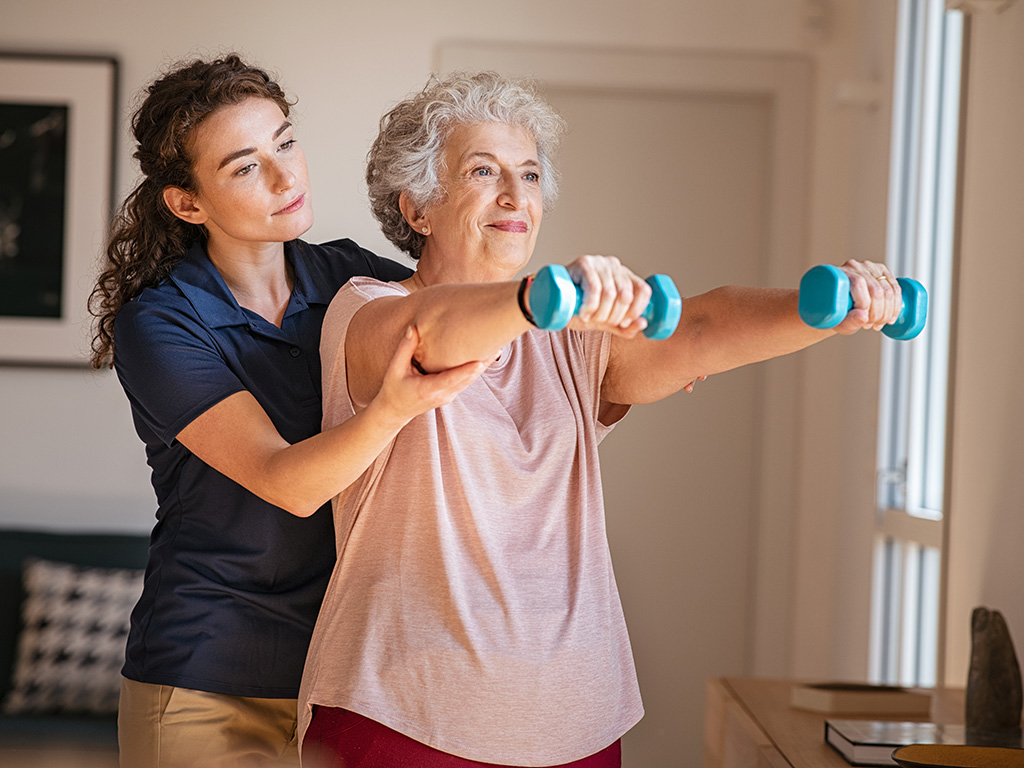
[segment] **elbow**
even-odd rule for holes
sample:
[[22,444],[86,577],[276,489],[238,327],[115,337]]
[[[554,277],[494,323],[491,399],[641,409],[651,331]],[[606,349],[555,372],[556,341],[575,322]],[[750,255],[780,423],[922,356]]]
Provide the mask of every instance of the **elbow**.
[[285,456],[289,449],[279,452],[269,461],[262,465],[257,473],[258,480],[244,486],[252,493],[264,501],[296,517],[309,518],[330,501],[330,497],[325,498],[315,485],[310,485],[308,477],[300,467],[297,471],[292,462],[285,462]]
[[321,507],[293,506],[283,507],[287,512],[296,517],[303,518],[309,518]]
[[296,517],[303,518],[311,517],[315,513],[326,503],[324,500],[303,498],[278,494],[256,493],[262,500]]
[[293,516],[301,518],[309,518],[323,507],[323,503],[312,502],[295,499],[293,500],[281,500],[276,502],[272,502]]

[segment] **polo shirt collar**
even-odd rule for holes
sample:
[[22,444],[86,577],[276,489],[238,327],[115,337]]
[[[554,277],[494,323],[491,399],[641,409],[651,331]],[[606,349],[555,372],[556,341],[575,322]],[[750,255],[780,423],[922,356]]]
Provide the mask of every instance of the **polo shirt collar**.
[[[203,242],[197,239],[190,247],[184,258],[174,269],[171,279],[182,292],[205,323],[212,328],[253,324],[250,318],[239,305],[218,271],[209,259]],[[314,280],[305,259],[301,257],[301,250],[307,246],[304,242],[296,240],[285,243],[285,256],[293,267],[293,290],[284,318],[307,308],[311,304],[329,304],[333,296],[327,288]]]
[[286,314],[287,315],[313,304],[329,305],[334,298],[335,292],[331,283],[322,279],[317,279],[318,275],[310,268],[310,263],[305,254],[312,247],[307,243],[300,240],[296,240],[285,243],[285,256],[290,261],[293,271],[293,280],[292,301]]

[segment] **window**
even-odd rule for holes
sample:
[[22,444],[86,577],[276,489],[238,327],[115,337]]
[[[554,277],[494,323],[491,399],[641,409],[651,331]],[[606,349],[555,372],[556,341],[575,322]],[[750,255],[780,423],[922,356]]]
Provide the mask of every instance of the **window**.
[[887,260],[895,274],[915,277],[927,287],[929,295],[928,325],[914,342],[884,341],[883,348],[878,461],[878,517],[873,594],[871,678],[879,682],[929,686],[936,683],[939,636],[939,592],[946,451],[946,402],[960,92],[961,12],[945,10],[944,0],[900,0],[895,72],[887,250]]

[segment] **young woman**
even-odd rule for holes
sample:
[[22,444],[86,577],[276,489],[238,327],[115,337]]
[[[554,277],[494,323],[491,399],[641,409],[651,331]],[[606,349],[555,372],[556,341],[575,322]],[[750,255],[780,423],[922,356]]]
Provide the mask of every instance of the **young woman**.
[[418,337],[410,330],[398,345],[381,392],[359,418],[321,433],[320,331],[324,314],[334,294],[353,274],[403,280],[410,272],[345,240],[314,246],[299,239],[314,222],[306,161],[289,118],[290,102],[270,74],[231,55],[211,61],[193,60],[152,83],[132,122],[142,179],[123,204],[107,249],[107,261],[93,294],[95,366],[113,365],[130,402],[137,432],[145,444],[158,504],[143,594],[132,615],[118,720],[122,767],[295,764],[296,696],[309,640],[335,558],[331,512],[324,504],[359,475],[410,418],[446,402],[480,372],[480,365],[463,366],[432,376],[421,376],[410,365]]

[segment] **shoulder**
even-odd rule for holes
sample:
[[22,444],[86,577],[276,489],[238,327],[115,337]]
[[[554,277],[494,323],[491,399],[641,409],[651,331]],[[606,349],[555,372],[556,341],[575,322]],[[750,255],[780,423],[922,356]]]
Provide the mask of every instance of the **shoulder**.
[[372,277],[358,276],[352,278],[345,287],[347,293],[354,294],[366,300],[370,300],[386,296],[405,296],[410,293],[404,286],[397,282],[388,282]]
[[324,320],[324,332],[328,333],[339,326],[347,326],[356,312],[362,307],[373,300],[388,296],[408,296],[407,288],[395,282],[385,282],[374,277],[362,276],[355,276],[343,285],[331,301]]
[[378,256],[347,238],[319,244],[313,244],[298,240],[294,242],[296,257],[301,258],[315,277],[340,285],[352,277],[361,275],[375,277],[385,281],[405,279],[412,274],[412,270],[396,261]]
[[122,366],[135,362],[140,365],[151,365],[155,359],[173,352],[214,351],[218,349],[217,331],[173,281],[166,281],[155,287],[148,288],[118,311],[114,323],[114,347],[115,359]]
[[180,289],[170,280],[166,280],[156,286],[147,288],[138,296],[120,308],[115,319],[115,337],[132,328],[136,328],[141,325],[158,324],[184,325],[201,324],[201,320],[196,309]]

